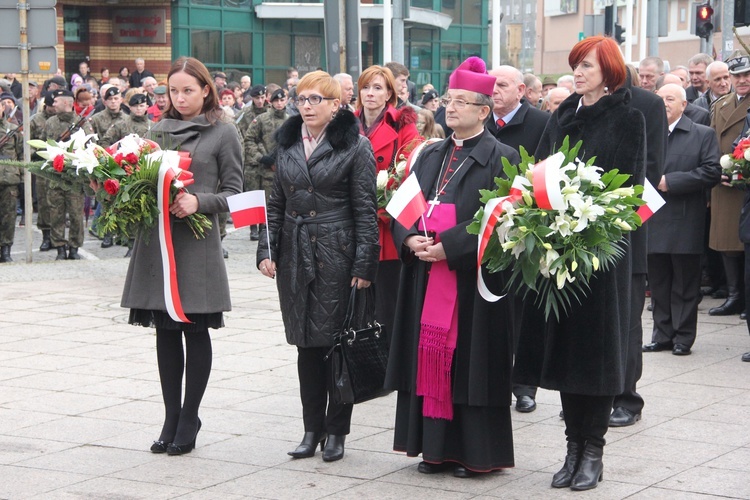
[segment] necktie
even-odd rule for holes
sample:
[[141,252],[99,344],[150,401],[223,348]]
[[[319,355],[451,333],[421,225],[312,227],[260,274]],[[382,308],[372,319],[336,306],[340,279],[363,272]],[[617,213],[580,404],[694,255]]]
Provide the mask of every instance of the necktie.
[[503,119],[499,118],[496,123],[497,123],[498,128],[503,128],[505,125],[505,121],[504,123]]

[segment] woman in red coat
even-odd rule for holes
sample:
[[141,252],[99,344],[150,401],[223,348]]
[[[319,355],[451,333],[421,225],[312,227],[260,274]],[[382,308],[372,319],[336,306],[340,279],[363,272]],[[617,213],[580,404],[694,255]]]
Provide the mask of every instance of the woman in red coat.
[[[399,109],[395,107],[398,99],[395,79],[387,67],[373,65],[366,69],[358,79],[359,97],[355,114],[360,119],[360,132],[371,141],[376,161],[376,172],[394,168],[398,155],[409,151],[422,140],[416,128],[417,114],[408,104]],[[392,327],[395,309],[400,270],[399,254],[395,246],[390,229],[390,218],[383,209],[378,209],[379,242],[381,247],[379,267],[376,282],[376,318],[388,328]]]

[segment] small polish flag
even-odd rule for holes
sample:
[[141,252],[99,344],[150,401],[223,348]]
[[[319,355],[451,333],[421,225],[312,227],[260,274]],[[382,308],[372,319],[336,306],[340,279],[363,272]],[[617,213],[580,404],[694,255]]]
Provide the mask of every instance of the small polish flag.
[[252,225],[262,224],[266,224],[266,213],[265,190],[256,190],[242,193],[228,197],[227,200],[232,218],[235,228],[239,228]]
[[427,208],[427,203],[415,174],[411,174],[401,185],[396,191],[386,207],[386,211],[404,227],[409,228],[424,214]]
[[646,205],[643,205],[638,208],[637,212],[643,223],[644,223],[666,203],[666,202],[650,182],[646,179],[644,183],[644,189],[642,199],[647,202]]

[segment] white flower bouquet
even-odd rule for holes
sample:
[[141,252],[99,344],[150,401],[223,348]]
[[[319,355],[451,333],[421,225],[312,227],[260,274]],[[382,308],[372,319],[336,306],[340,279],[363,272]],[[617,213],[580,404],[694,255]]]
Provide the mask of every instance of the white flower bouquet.
[[614,170],[606,172],[594,165],[595,157],[584,163],[577,158],[582,142],[570,149],[567,137],[558,152],[539,164],[521,148],[521,163],[514,167],[503,157],[505,178],[496,178],[497,190],[481,190],[481,201],[487,205],[478,211],[467,231],[480,237],[479,260],[491,272],[510,270],[506,291],[526,296],[531,291],[536,292],[537,304],[544,309],[546,318],[552,311],[557,318],[568,310],[573,300],[579,300],[590,290],[589,283],[596,271],[607,272],[625,253],[625,233],[635,230],[642,222],[635,210],[646,202],[639,199],[644,186],[625,186],[630,176]]

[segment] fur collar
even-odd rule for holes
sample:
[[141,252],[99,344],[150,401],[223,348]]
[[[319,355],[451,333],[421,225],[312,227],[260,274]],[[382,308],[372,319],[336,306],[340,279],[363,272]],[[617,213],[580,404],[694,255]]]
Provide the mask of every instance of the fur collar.
[[604,96],[592,106],[584,106],[578,109],[578,105],[582,96],[577,94],[573,94],[562,103],[558,109],[559,121],[561,125],[572,123],[578,121],[587,121],[592,120],[600,115],[608,112],[621,105],[626,105],[630,102],[631,96],[630,90],[626,88],[620,88],[612,94]]
[[[331,145],[334,150],[343,150],[352,147],[357,143],[359,136],[359,129],[357,121],[353,113],[345,109],[341,109],[327,126],[326,131],[325,138]],[[295,115],[285,121],[275,134],[275,140],[283,148],[288,149],[297,142],[301,140],[301,128],[303,121],[301,115]]]

